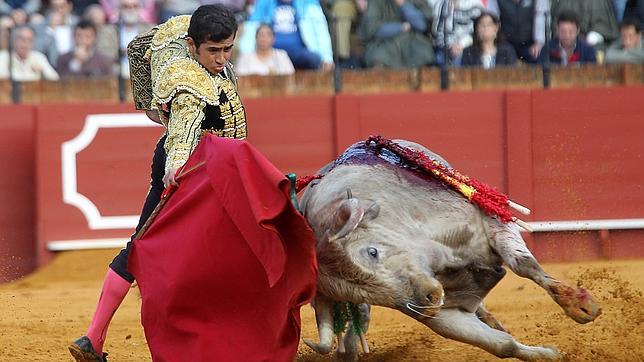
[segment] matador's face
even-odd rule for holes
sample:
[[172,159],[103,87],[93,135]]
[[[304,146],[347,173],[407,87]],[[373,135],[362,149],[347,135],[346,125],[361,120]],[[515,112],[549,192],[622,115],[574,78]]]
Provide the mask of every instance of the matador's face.
[[200,44],[199,47],[196,47],[194,41],[190,38],[187,39],[191,53],[196,60],[206,69],[213,74],[217,74],[223,71],[225,64],[231,59],[233,46],[234,47],[235,33],[228,38],[218,42],[209,40]]

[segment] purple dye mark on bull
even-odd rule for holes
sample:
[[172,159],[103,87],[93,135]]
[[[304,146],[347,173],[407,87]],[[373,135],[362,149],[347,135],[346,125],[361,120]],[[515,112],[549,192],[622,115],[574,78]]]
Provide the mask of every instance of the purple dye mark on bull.
[[[360,142],[351,146],[333,162],[333,168],[343,164],[375,164],[382,160],[390,164],[422,174],[418,169],[418,165],[411,165],[393,152],[385,148],[379,148]],[[430,157],[430,159],[434,160],[451,169],[450,165]]]
[[[341,165],[374,165],[378,164],[383,165],[392,165],[406,171],[398,174],[413,184],[421,184],[428,188],[428,193],[431,188],[438,187],[442,189],[451,189],[446,185],[435,178],[419,169],[418,165],[410,164],[389,149],[375,146],[375,143],[369,144],[365,144],[365,142],[359,142],[354,144],[347,149],[335,160],[329,168],[324,170],[322,174],[326,174]],[[432,157],[427,155],[432,160],[438,162],[448,168],[452,169],[451,165],[441,159]],[[316,180],[310,183],[313,188],[320,180]]]

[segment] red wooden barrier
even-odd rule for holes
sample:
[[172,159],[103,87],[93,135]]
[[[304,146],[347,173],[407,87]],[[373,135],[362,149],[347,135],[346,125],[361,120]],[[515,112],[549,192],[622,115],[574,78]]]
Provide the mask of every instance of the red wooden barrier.
[[[644,97],[644,87],[615,87],[596,89],[427,93],[406,93],[382,95],[350,95],[251,99],[246,102],[249,126],[249,140],[285,173],[312,174],[352,143],[377,133],[392,138],[406,138],[420,143],[445,157],[457,168],[508,193],[512,199],[533,209],[533,215],[523,218],[529,221],[630,218],[643,220],[644,189],[644,143],[640,139]],[[40,264],[50,257],[45,247],[53,241],[104,240],[126,240],[132,231],[147,189],[151,152],[162,131],[140,113],[132,115],[132,105],[44,105],[28,107],[3,107],[0,133],[5,157],[9,162],[5,173],[18,176],[1,178],[0,189],[4,201],[0,216],[2,278],[7,279],[33,268],[36,253]],[[570,260],[608,258],[644,257],[644,230],[634,230],[540,233],[525,236],[529,245],[541,260]]]
[[604,89],[532,91],[534,179],[535,194],[539,195],[535,204],[535,217],[554,219],[594,219],[642,217],[644,201],[644,143],[641,138],[644,127],[644,92],[642,88],[617,88]]
[[[131,233],[148,187],[150,162],[155,143],[162,134],[163,129],[147,119],[142,113],[133,114],[131,105],[96,105],[42,105],[37,107],[38,112],[37,153],[36,164],[38,170],[36,184],[38,215],[37,221],[39,262],[44,262],[52,255],[46,251],[47,244],[52,241],[115,238],[125,238]],[[115,219],[129,216],[130,221]],[[128,122],[127,117],[134,118]]]
[[454,167],[467,174],[475,175],[479,179],[497,187],[505,192],[504,157],[505,142],[504,129],[504,92],[452,92],[426,94],[416,93],[405,93],[385,95],[371,95],[359,96],[343,95],[336,97],[336,137],[338,145],[337,152],[342,152],[347,146],[372,134],[380,134],[389,138],[403,138],[422,144],[447,159]]
[[34,108],[27,106],[8,106],[0,108],[0,154],[2,158],[2,175],[0,179],[0,282],[12,279],[29,272],[36,267],[35,250],[36,251],[34,221],[36,214],[34,188],[34,162],[35,142],[34,138],[36,122]]
[[300,175],[306,175],[313,174],[326,163],[335,158],[333,138],[334,126],[333,101],[332,97],[319,96],[315,97],[295,97],[252,99],[245,101],[247,113],[249,136],[249,141],[268,157],[279,169],[286,173],[294,172]]

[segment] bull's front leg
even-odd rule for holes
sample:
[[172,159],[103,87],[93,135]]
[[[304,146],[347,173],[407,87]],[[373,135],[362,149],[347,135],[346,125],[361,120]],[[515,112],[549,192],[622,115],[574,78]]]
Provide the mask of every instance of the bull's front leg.
[[315,311],[316,320],[320,342],[318,343],[308,340],[304,340],[304,343],[318,353],[323,354],[328,354],[333,350],[334,338],[333,313],[332,307],[334,302],[327,297],[318,293],[312,303],[311,303]]
[[490,353],[500,358],[516,358],[527,361],[540,360],[551,360],[558,359],[560,356],[557,350],[549,347],[531,346],[524,345],[515,340],[511,335],[505,332],[492,328],[483,322],[473,313],[453,308],[446,308],[440,310],[435,317],[416,318],[441,336],[479,347]]
[[357,358],[359,351],[358,347],[361,346],[364,353],[369,353],[369,348],[365,336],[369,326],[370,318],[370,305],[364,303],[356,305],[362,324],[359,328],[363,333],[361,334],[356,333],[356,329],[354,325],[357,321],[351,320],[348,325],[347,332],[343,339],[344,349],[345,347],[345,353],[351,357],[342,359],[345,360],[354,358]]
[[515,274],[532,280],[546,290],[556,303],[560,305],[568,316],[579,323],[587,323],[597,318],[601,313],[601,309],[587,290],[583,288],[573,288],[549,276],[542,268],[528,249],[520,234],[518,227],[514,224],[502,224],[497,219],[486,218],[487,225],[492,247]]
[[483,303],[481,303],[475,313],[479,320],[480,320],[491,328],[499,330],[504,332],[509,333],[509,332],[485,307]]

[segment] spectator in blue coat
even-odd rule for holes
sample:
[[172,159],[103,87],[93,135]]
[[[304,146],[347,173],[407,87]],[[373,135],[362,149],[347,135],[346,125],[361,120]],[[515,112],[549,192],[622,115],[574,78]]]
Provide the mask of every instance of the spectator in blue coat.
[[315,0],[256,0],[255,9],[244,24],[243,31],[240,40],[239,47],[242,54],[253,52],[255,48],[255,35],[258,28],[262,23],[270,24],[275,35],[275,48],[285,50],[296,69],[315,69],[330,70],[333,66],[333,55],[328,25],[319,1]]
[[556,36],[549,42],[549,52],[545,53],[545,48],[540,51],[539,60],[542,64],[549,57],[551,63],[559,64],[563,66],[576,63],[596,63],[596,52],[594,48],[586,43],[580,35],[579,21],[574,12],[562,11],[557,19]]

